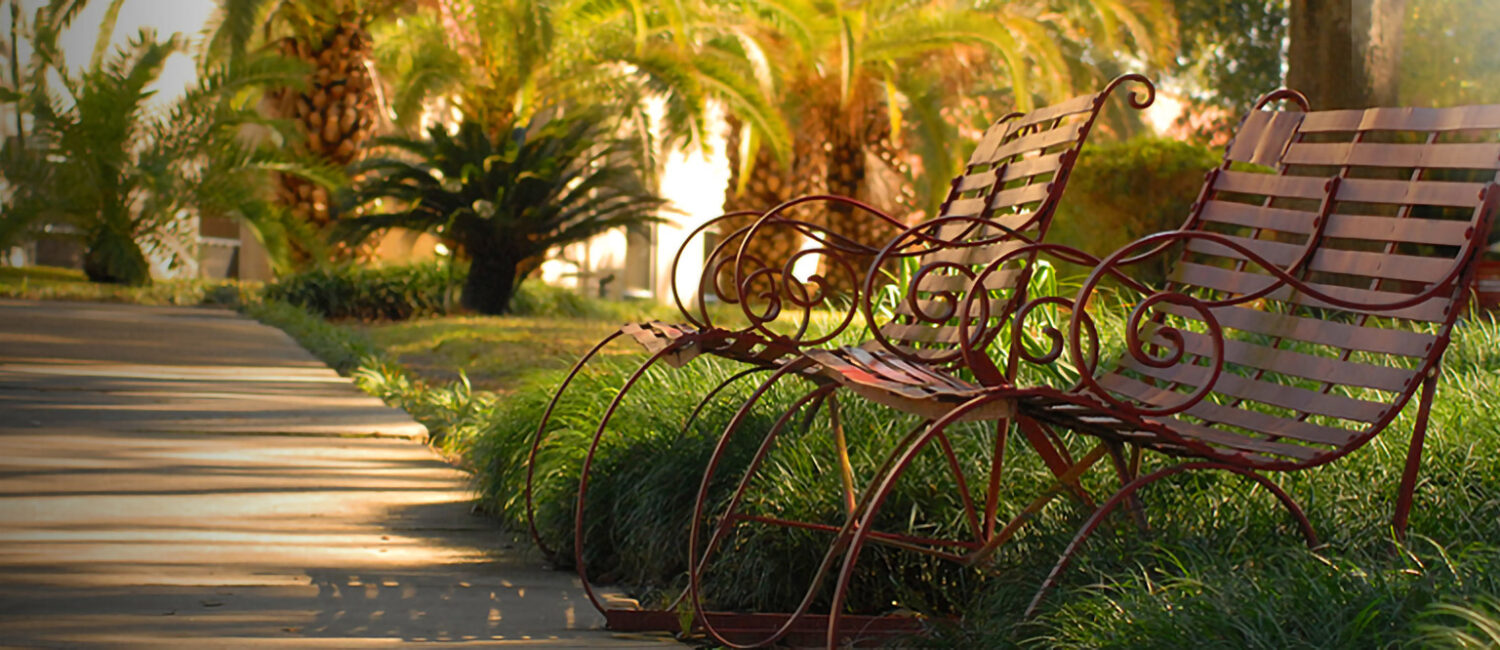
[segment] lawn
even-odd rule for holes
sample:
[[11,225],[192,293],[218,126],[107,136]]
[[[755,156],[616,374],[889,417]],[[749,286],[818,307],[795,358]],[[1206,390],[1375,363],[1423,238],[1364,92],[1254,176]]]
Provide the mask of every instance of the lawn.
[[[457,380],[461,371],[477,389],[505,394],[512,392],[528,378],[565,369],[592,346],[619,326],[618,322],[589,318],[569,318],[542,316],[452,316],[400,322],[354,323],[349,327],[367,338],[380,350],[417,376],[430,382],[445,383]],[[623,345],[615,345],[605,351],[606,355],[628,354],[631,350]]]

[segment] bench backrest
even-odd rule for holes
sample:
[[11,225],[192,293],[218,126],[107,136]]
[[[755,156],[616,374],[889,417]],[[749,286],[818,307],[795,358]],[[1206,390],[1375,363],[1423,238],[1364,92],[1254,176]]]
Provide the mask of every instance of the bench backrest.
[[[1224,167],[1213,171],[1184,231],[1216,235],[1186,238],[1183,253],[1169,273],[1168,291],[1194,296],[1205,303],[1156,302],[1157,325],[1168,324],[1181,333],[1185,356],[1176,363],[1157,365],[1125,354],[1121,370],[1100,379],[1104,388],[1148,406],[1163,407],[1200,391],[1207,396],[1173,418],[1213,452],[1265,467],[1292,468],[1325,463],[1360,446],[1390,423],[1438,365],[1450,332],[1469,295],[1475,262],[1485,247],[1495,203],[1493,184],[1500,176],[1500,105],[1441,109],[1376,109],[1309,112],[1252,111],[1228,149]],[[1288,271],[1294,284],[1273,276],[1266,264]],[[1176,344],[1158,330],[1157,353]],[[1215,356],[1224,360],[1215,379]],[[1264,259],[1253,262],[1245,250]]]
[[[1109,95],[1126,81],[1143,85],[1144,92],[1132,94],[1129,102],[1136,108],[1148,107],[1154,98],[1155,88],[1144,76],[1133,74],[1118,77],[1098,93],[1080,96],[1026,113],[1014,113],[997,120],[985,132],[959,176],[952,181],[950,189],[929,228],[909,232],[887,250],[903,250],[893,257],[915,258],[915,271],[906,279],[892,319],[879,323],[870,309],[870,294],[880,267],[889,257],[877,260],[867,281],[866,318],[876,324],[876,343],[916,361],[942,364],[961,360],[958,309],[977,272],[990,263],[1044,238],[1081,150]],[[990,336],[1012,307],[1025,300],[1025,288],[1035,267],[1035,254],[1023,254],[986,280],[990,304],[988,326],[972,329],[970,339]]]

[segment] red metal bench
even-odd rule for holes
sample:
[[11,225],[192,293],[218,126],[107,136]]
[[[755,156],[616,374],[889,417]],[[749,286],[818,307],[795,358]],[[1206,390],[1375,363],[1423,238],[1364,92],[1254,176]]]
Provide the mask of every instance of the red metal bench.
[[[613,413],[644,374],[660,360],[678,367],[705,353],[749,366],[710,390],[688,417],[685,432],[705,404],[732,382],[757,371],[781,372],[800,350],[829,343],[857,320],[857,311],[850,307],[830,332],[811,332],[815,312],[832,304],[826,281],[816,275],[803,282],[793,272],[793,264],[806,256],[824,256],[847,273],[853,268],[848,258],[868,258],[883,250],[867,243],[849,241],[807,223],[784,217],[786,210],[808,203],[843,203],[907,236],[886,248],[886,257],[934,260],[963,271],[945,279],[941,293],[950,304],[948,316],[917,312],[905,314],[898,326],[881,330],[886,338],[911,342],[910,350],[925,349],[926,363],[960,364],[959,347],[951,339],[952,327],[941,322],[952,317],[956,296],[999,247],[1007,250],[1041,236],[1058,202],[1071,169],[1108,95],[1127,82],[1143,84],[1145,92],[1131,95],[1131,105],[1142,109],[1154,99],[1154,87],[1141,75],[1123,75],[1096,94],[1079,97],[1025,114],[1015,113],[998,120],[985,133],[961,176],[953,181],[943,214],[966,220],[964,227],[936,232],[914,228],[853,199],[834,196],[801,197],[769,211],[757,221],[724,237],[708,256],[696,300],[685,300],[674,286],[674,299],[687,324],[629,323],[597,345],[575,365],[552,398],[534,436],[529,458],[526,496],[528,520],[535,518],[532,497],[535,461],[544,441],[548,422],[564,391],[586,364],[614,339],[627,334],[651,354],[628,378],[603,415],[583,462],[575,516],[574,557],[587,594],[615,629],[654,629],[664,621],[675,621],[675,614],[607,608],[594,592],[583,559],[585,501],[593,459]],[[793,228],[816,243],[808,250],[789,251],[785,260],[761,260],[742,253],[744,241],[776,228]],[[700,624],[735,627],[754,637],[767,626],[778,627],[796,617],[727,618],[701,615]],[[723,302],[740,305],[749,324],[734,329],[714,324],[707,304],[710,292]],[[993,288],[1010,300],[1019,299],[1028,271],[1022,263]],[[745,216],[736,212],[694,230],[684,248],[711,227]],[[923,328],[943,329],[948,340],[932,341],[917,331]],[[532,522],[532,536],[545,552],[552,553]],[[673,277],[682,254],[680,250],[673,262]],[[725,277],[733,278],[731,287],[723,287]]]
[[[1397,536],[1405,531],[1441,358],[1466,298],[1495,213],[1500,158],[1500,105],[1446,109],[1381,109],[1310,112],[1252,111],[1227,151],[1224,166],[1211,173],[1187,223],[1180,230],[1144,237],[1098,263],[1073,301],[1042,297],[1019,309],[1020,321],[1041,304],[1074,306],[1066,340],[1057,332],[1048,354],[1023,353],[1029,361],[1049,363],[1065,353],[1084,371],[1077,385],[1067,388],[976,385],[959,381],[927,384],[925,390],[958,404],[893,455],[830,547],[826,564],[840,564],[826,639],[831,648],[851,629],[838,619],[861,552],[870,542],[891,544],[890,534],[873,528],[879,511],[914,459],[933,443],[946,449],[945,429],[971,417],[1009,417],[1045,443],[1066,429],[1098,440],[1097,446],[1073,460],[1063,476],[1076,477],[1103,458],[1111,458],[1122,484],[1085,522],[1037,593],[1026,613],[1033,612],[1087,537],[1108,514],[1146,485],[1178,473],[1214,469],[1241,475],[1266,488],[1289,510],[1310,545],[1317,543],[1313,528],[1296,501],[1265,474],[1318,467],[1354,452],[1390,425],[1413,397],[1418,397],[1415,421],[1392,524]],[[1041,494],[1009,522],[982,521],[972,539],[902,542],[901,547],[971,565],[981,563],[1058,493]],[[1124,350],[1112,363],[1099,364],[1095,322],[1088,311],[1107,277],[1140,294],[1127,318]],[[867,394],[907,391],[894,379],[823,364],[817,370]],[[1129,265],[1164,254],[1177,255],[1165,289],[1153,290],[1130,280]],[[1182,460],[1141,475],[1142,451]],[[941,397],[926,396],[900,406],[915,412]],[[1078,260],[1077,254],[1040,244],[1034,249]],[[1300,96],[1283,90],[1266,99],[1294,99],[1306,107]],[[1246,170],[1231,163],[1272,168],[1272,174]],[[984,309],[983,301],[970,301],[965,309]]]
[[[906,377],[942,377],[938,369],[966,368],[987,385],[1005,384],[1008,372],[987,360],[970,365],[963,352],[967,347],[982,347],[997,337],[1015,308],[1026,301],[1028,280],[1034,267],[1027,256],[1012,256],[1010,264],[986,280],[987,313],[970,321],[977,327],[966,342],[959,340],[958,303],[979,270],[995,260],[1043,239],[1070,172],[1106,99],[1126,80],[1143,84],[1144,92],[1130,97],[1131,106],[1144,109],[1154,98],[1154,87],[1139,74],[1119,77],[1098,94],[1079,97],[1023,115],[1008,116],[991,127],[952,186],[935,219],[904,229],[883,247],[862,279],[857,305],[871,338],[861,345],[824,348],[805,345],[776,361],[773,374],[757,387],[729,425],[734,432],[757,402],[784,378],[802,374],[811,361],[837,359],[849,366],[895,368]],[[755,333],[770,340],[777,336],[770,322],[788,304],[802,309],[810,298],[821,299],[825,286],[809,287],[795,278],[791,266],[801,256],[821,255],[834,259],[830,266],[851,274],[846,243],[820,235],[803,223],[778,216],[801,200],[777,207],[748,231],[747,239],[767,228],[800,228],[822,245],[802,251],[777,268],[743,254],[736,259],[736,275],[744,300],[740,303]],[[838,452],[836,462],[844,503],[852,508],[856,498],[854,473],[847,455],[834,386],[824,384],[807,393],[768,431],[758,462],[795,413],[806,406],[808,420],[827,405]],[[776,624],[729,630],[726,615],[700,617],[700,624],[720,642],[735,645],[770,643],[796,631],[821,628],[821,618],[807,613],[810,600],[780,619],[765,619]],[[922,269],[905,283],[903,297],[884,314],[877,307],[877,290],[889,262],[904,262]],[[700,488],[689,548],[698,549],[703,508],[709,487],[730,445],[730,435],[725,435],[711,456]],[[713,613],[695,587],[694,611]],[[1065,458],[1054,458],[1059,473],[1067,467]],[[697,584],[700,572],[696,562],[689,579]],[[845,200],[834,197],[808,197],[812,200]],[[863,626],[890,624],[869,619]],[[707,545],[715,548],[722,530]],[[910,624],[897,622],[897,627],[910,631]],[[772,527],[783,522],[760,521]]]

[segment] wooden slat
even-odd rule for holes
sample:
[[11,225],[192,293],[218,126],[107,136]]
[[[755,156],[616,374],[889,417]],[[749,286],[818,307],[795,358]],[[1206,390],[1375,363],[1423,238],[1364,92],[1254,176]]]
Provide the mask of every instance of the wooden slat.
[[941,343],[957,345],[960,335],[959,328],[955,325],[946,325],[938,326],[922,324],[889,323],[881,327],[881,332],[888,339],[908,343],[917,343],[926,344]]
[[[1226,340],[1224,344],[1225,362],[1247,367],[1344,386],[1356,386],[1391,392],[1403,392],[1414,375],[1413,370],[1375,365],[1307,354],[1291,350],[1274,348],[1242,341]],[[1212,355],[1211,338],[1205,334],[1182,331],[1187,353],[1208,357]],[[1154,341],[1165,346],[1166,340],[1158,338]]]
[[956,196],[981,190],[986,191],[996,183],[996,171],[987,169],[976,172],[966,173],[960,177],[957,186],[951,191],[950,196]]
[[1009,212],[993,214],[981,221],[967,220],[951,221],[937,228],[936,233],[930,235],[940,241],[921,242],[913,238],[909,250],[924,250],[923,256],[935,253],[949,242],[999,240],[1011,237],[1014,232],[1028,233],[1034,230],[1037,215],[1033,212]]
[[971,160],[996,160],[995,152],[1008,136],[1013,128],[1010,122],[992,124],[984,132],[971,155]]
[[1018,250],[1026,246],[1025,242],[1014,239],[1009,239],[996,243],[973,246],[958,246],[948,247],[923,257],[923,263],[941,262],[952,263],[974,266],[983,266],[1007,254]]
[[1304,133],[1367,131],[1373,130],[1430,131],[1486,130],[1500,129],[1500,105],[1475,105],[1450,108],[1387,108],[1322,111],[1307,113],[1301,128]]
[[[1238,271],[1188,262],[1177,263],[1168,277],[1174,282],[1240,295],[1257,292],[1276,281],[1268,275]],[[1317,283],[1305,283],[1310,287],[1334,298],[1371,305],[1394,303],[1410,296],[1387,291],[1370,290]],[[1401,309],[1372,312],[1366,309],[1363,313],[1375,313],[1383,316],[1439,323],[1445,319],[1452,302],[1446,297],[1435,297],[1410,307]],[[1265,299],[1306,306],[1351,311],[1346,308],[1332,305],[1284,286],[1271,292]]]
[[1409,168],[1443,168],[1500,169],[1500,143],[1458,143],[1412,144],[1365,142],[1312,143],[1293,143],[1286,152],[1283,162],[1289,164],[1329,166],[1363,166]]
[[[1426,257],[1378,252],[1343,250],[1319,247],[1307,264],[1307,268],[1314,271],[1398,280],[1405,280],[1431,283],[1441,280],[1452,271],[1456,261],[1448,258]],[[1229,236],[1225,237],[1258,254],[1279,268],[1286,269],[1304,253],[1305,245]],[[1191,252],[1243,261],[1245,256],[1216,242],[1200,239],[1189,240],[1187,248]]]
[[1237,131],[1226,152],[1227,160],[1274,167],[1295,134],[1303,116],[1301,112],[1261,111],[1252,111],[1245,119]]
[[[1331,214],[1323,231],[1323,237],[1443,245],[1460,245],[1466,241],[1472,224],[1468,221]],[[1316,215],[1306,211],[1259,206],[1241,203],[1212,200],[1205,204],[1200,216],[1204,221],[1308,235],[1314,231],[1313,221]]]
[[[1350,431],[1212,403],[1205,400],[1187,409],[1184,413],[1216,423],[1315,444],[1338,446],[1346,443],[1356,435]],[[1162,389],[1121,375],[1111,374],[1100,378],[1101,386],[1145,403],[1160,406],[1166,406],[1182,402],[1187,394]],[[1192,424],[1178,420],[1169,425],[1174,429]],[[1296,445],[1292,446],[1316,455],[1320,450]],[[1299,452],[1284,450],[1272,453],[1286,455]],[[1270,451],[1267,447],[1260,451]]]
[[1043,107],[1038,108],[1022,116],[1015,118],[1005,123],[1014,131],[1022,127],[1041,123],[1063,117],[1092,111],[1098,94],[1089,94],[1076,97]]
[[[1041,175],[1053,174],[1061,168],[1061,153],[1055,153],[1007,163],[1000,173],[1000,183],[1010,183]],[[996,172],[993,168],[974,172],[970,172],[960,177],[956,192],[960,194],[989,189],[996,184]],[[979,164],[970,160],[970,166]],[[984,161],[988,164],[995,161]]]
[[1413,243],[1443,245],[1460,245],[1468,240],[1472,222],[1466,221],[1412,218],[1401,218],[1332,214],[1324,231],[1324,238],[1364,239],[1402,243]]
[[[942,276],[930,275],[922,283],[919,291],[928,292],[937,292],[941,291],[964,292],[968,291],[973,283],[972,279],[958,275],[946,275]],[[985,281],[985,288],[991,290],[1004,290],[1014,288],[1022,269],[1005,269],[992,273]]]
[[942,212],[941,217],[976,217],[981,216],[986,207],[986,201],[984,197],[973,198],[957,199],[953,201],[948,205],[947,209]]
[[1336,199],[1342,202],[1371,203],[1398,205],[1424,205],[1454,207],[1477,207],[1481,202],[1481,193],[1487,184],[1477,183],[1434,181],[1409,181],[1348,178],[1342,180],[1337,190]]
[[1328,453],[1320,449],[1293,444],[1276,442],[1186,422],[1174,422],[1172,427],[1179,435],[1211,444],[1237,450],[1252,451],[1279,457],[1290,458],[1300,461],[1309,461]]
[[885,350],[868,350],[858,347],[847,347],[842,350],[850,358],[875,374],[896,382],[925,388],[929,390],[970,391],[977,388],[926,367],[917,366]]
[[1314,199],[1320,200],[1326,196],[1329,182],[1328,178],[1277,175],[1261,173],[1233,171],[1225,170],[1218,174],[1213,186],[1215,191],[1287,198]]
[[1061,145],[1077,142],[1082,128],[1082,123],[1063,124],[1056,128],[1014,139],[1001,145],[994,153],[986,157],[1000,158],[1009,157],[1026,152],[1043,150]]
[[1062,152],[1057,152],[1011,162],[1007,165],[1002,175],[1002,182],[1009,183],[1035,176],[1057,172],[1062,167]]
[[1254,228],[1259,228],[1299,234],[1308,234],[1314,230],[1312,223],[1317,215],[1311,211],[1272,207],[1220,200],[1210,200],[1205,202],[1199,216],[1204,221]]
[[[1407,330],[1369,326],[1363,327],[1348,323],[1269,312],[1241,306],[1219,307],[1213,310],[1214,316],[1223,327],[1242,331],[1346,349],[1410,357],[1424,357],[1438,339],[1434,335]],[[1201,314],[1185,306],[1164,303],[1157,307],[1162,311],[1179,317],[1202,321]]]
[[[920,299],[916,301],[918,308],[933,316],[944,313],[948,301]],[[1008,295],[998,297],[990,297],[985,299],[989,306],[989,318],[998,318],[1010,299]],[[895,311],[897,315],[915,318],[910,300],[903,298],[896,306]],[[957,296],[958,303],[953,307],[953,313],[950,318],[956,322],[963,307],[963,302],[968,296]],[[972,304],[970,308],[970,320],[975,320],[981,318],[982,307],[978,304]]]
[[[1327,393],[1255,379],[1230,372],[1220,374],[1212,389],[1218,394],[1313,414],[1368,423],[1377,421],[1388,406],[1383,403],[1357,399],[1333,393]],[[1196,387],[1202,387],[1211,377],[1211,369],[1205,366],[1181,363],[1165,368],[1152,368],[1127,357],[1122,360],[1122,367],[1138,372],[1146,376]]]
[[1003,190],[995,194],[989,203],[990,210],[997,210],[1034,203],[1053,197],[1053,189],[1062,187],[1055,182],[1047,182]]

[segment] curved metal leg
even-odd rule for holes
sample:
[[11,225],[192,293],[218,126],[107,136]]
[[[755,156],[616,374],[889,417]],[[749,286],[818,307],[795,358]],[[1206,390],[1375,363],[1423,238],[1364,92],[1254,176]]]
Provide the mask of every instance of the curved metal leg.
[[734,382],[742,378],[758,372],[768,372],[775,369],[771,367],[753,367],[737,373],[727,378],[707,393],[694,409],[684,423],[680,433],[685,435],[707,404],[718,394]]
[[[689,534],[689,588],[695,611],[705,612],[702,584],[702,576],[709,559],[713,555],[735,521],[733,513],[741,502],[755,472],[771,449],[778,434],[802,408],[810,404],[819,405],[834,390],[834,386],[821,386],[803,396],[781,415],[762,441],[740,481],[701,556],[698,552],[704,516],[713,478],[725,456],[732,438],[751,410],[777,381],[801,368],[797,363],[780,368],[759,386],[737,412],[721,436],[706,466],[695,501],[694,513]],[[827,572],[825,567],[819,571],[809,594],[783,624],[763,639],[747,644],[730,639],[706,616],[701,616],[699,622],[707,633],[726,646],[737,648],[756,647],[772,643],[786,634],[811,604],[821,576]]]
[[[840,625],[842,613],[858,558],[865,544],[875,538],[874,520],[884,502],[892,493],[900,476],[933,440],[943,440],[947,428],[970,412],[997,401],[1006,400],[1008,396],[997,395],[978,397],[956,408],[918,434],[910,436],[892,453],[876,481],[863,497],[856,513],[834,544],[847,543],[830,607],[827,634],[828,648],[837,648],[842,640]],[[962,555],[906,546],[910,549],[962,563],[967,559]],[[982,546],[977,544],[967,545],[970,551],[982,550]],[[840,552],[838,548],[830,547],[829,554]]]
[[630,389],[643,376],[646,371],[658,361],[668,355],[676,352],[677,346],[669,346],[654,354],[638,367],[629,377],[607,407],[597,427],[580,469],[579,488],[575,503],[574,538],[574,551],[576,568],[586,595],[598,611],[605,612],[605,608],[590,584],[583,556],[585,533],[584,521],[586,498],[591,466],[609,422]]
[[555,551],[546,545],[540,535],[535,523],[534,482],[536,459],[550,418],[561,397],[572,381],[589,361],[609,343],[623,334],[624,330],[617,330],[599,342],[575,364],[556,390],[545,411],[532,438],[532,442],[528,456],[524,493],[525,509],[528,530],[533,541],[546,557],[555,557]]
[[[753,367],[737,373],[725,379],[702,398],[684,423],[679,433],[680,438],[686,436],[692,425],[705,407],[715,396],[737,380],[758,372],[769,372],[776,369],[773,367]],[[689,594],[688,590],[684,590],[665,607],[669,611],[676,611]],[[818,406],[814,404],[814,413]]]
[[1245,468],[1215,462],[1189,462],[1165,468],[1139,478],[1124,486],[1099,507],[1080,529],[1039,588],[1023,616],[1029,619],[1034,615],[1042,599],[1059,578],[1083,543],[1112,511],[1142,487],[1167,477],[1193,470],[1218,469],[1247,477],[1268,489],[1290,512],[1307,540],[1309,547],[1317,547],[1318,541],[1314,529],[1299,505],[1278,485],[1269,479]]

